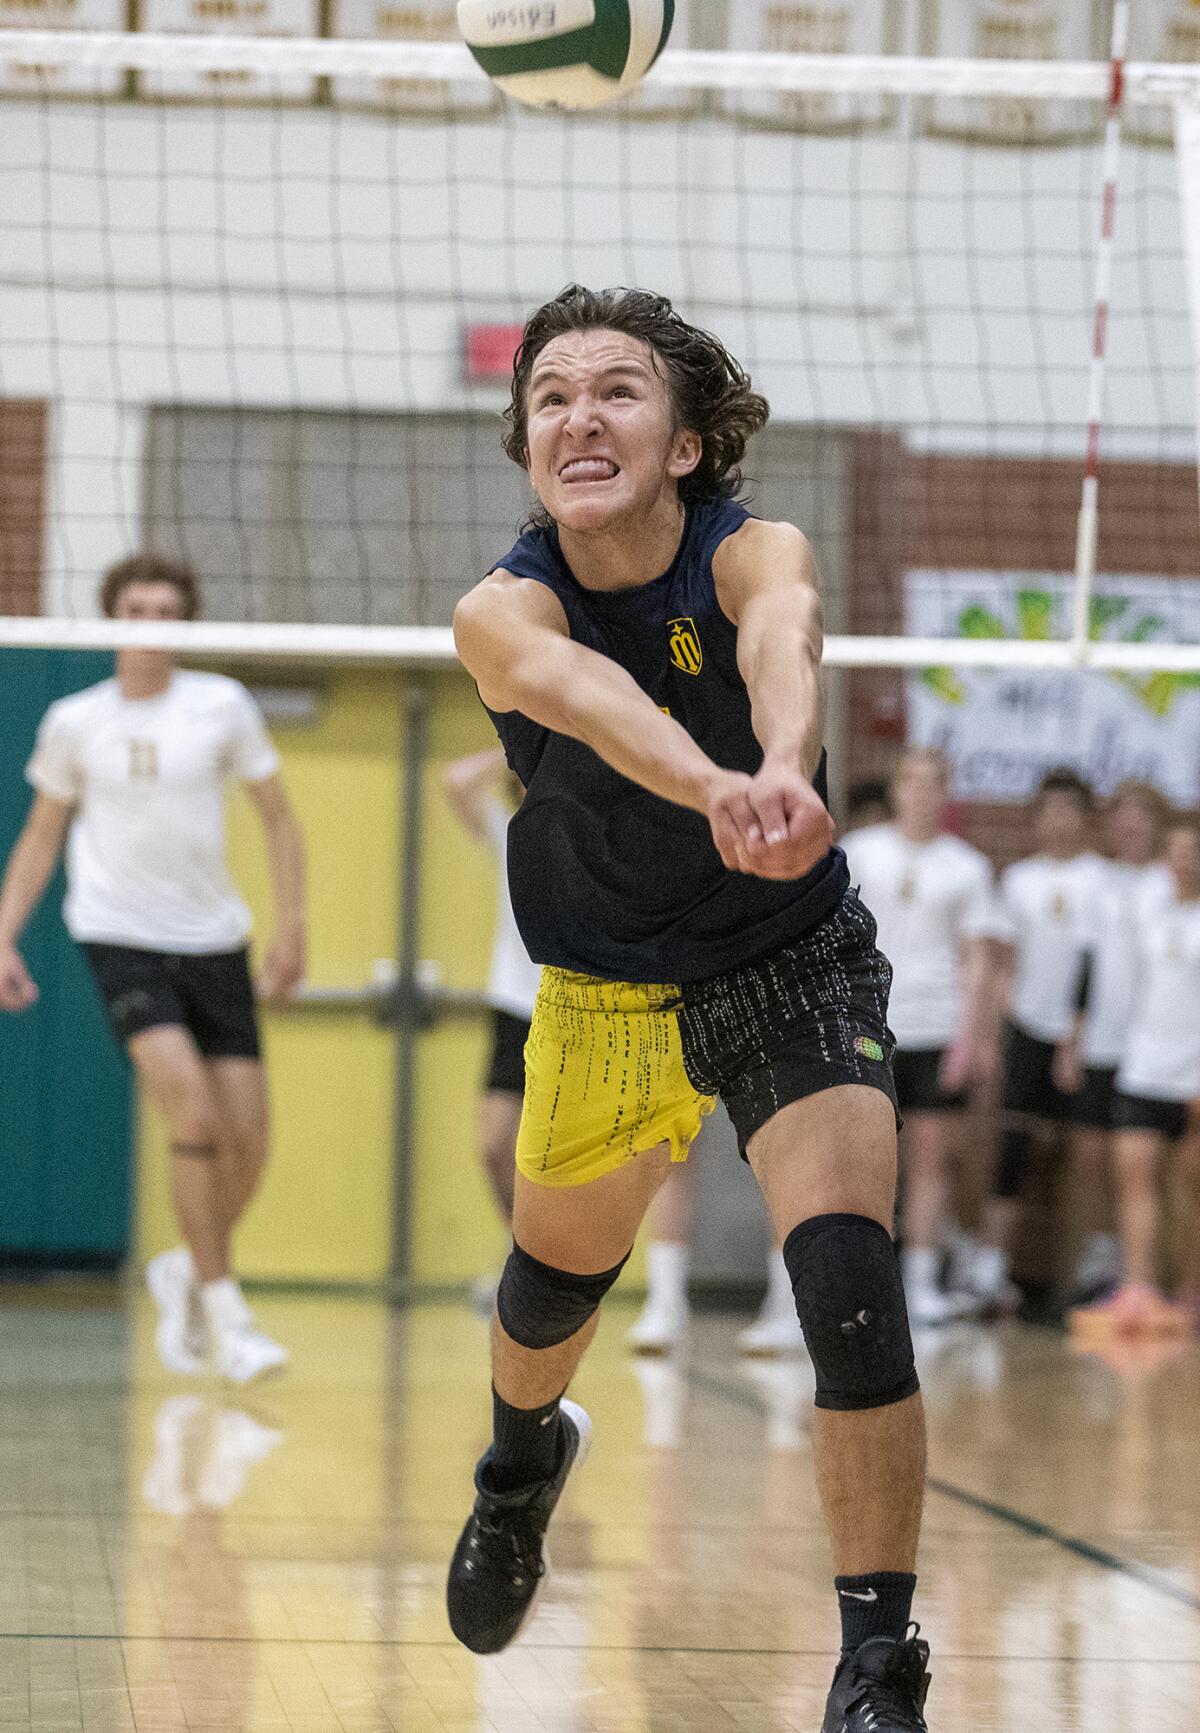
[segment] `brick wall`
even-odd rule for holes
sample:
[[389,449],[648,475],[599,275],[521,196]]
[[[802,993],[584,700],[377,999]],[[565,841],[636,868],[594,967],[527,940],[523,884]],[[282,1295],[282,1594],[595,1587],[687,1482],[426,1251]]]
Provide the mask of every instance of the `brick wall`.
[[40,614],[45,514],[47,409],[43,402],[0,400],[0,614]]
[[[865,433],[852,438],[849,511],[850,631],[887,635],[904,631],[904,574],[913,568],[1073,571],[1082,465],[1072,461],[937,455],[908,451],[894,434]],[[1101,571],[1200,576],[1200,517],[1196,469],[1191,464],[1111,463],[1102,468],[1098,566]],[[904,736],[904,675],[896,670],[854,670],[849,679],[848,780],[886,776]],[[1029,851],[1028,813],[1022,807],[976,803],[961,808],[963,834],[1002,865]]]

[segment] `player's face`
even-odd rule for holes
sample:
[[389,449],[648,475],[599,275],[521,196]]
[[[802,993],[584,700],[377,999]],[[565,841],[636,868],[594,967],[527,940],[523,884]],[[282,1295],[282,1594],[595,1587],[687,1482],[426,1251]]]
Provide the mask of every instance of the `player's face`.
[[1105,827],[1109,849],[1116,859],[1129,864],[1139,865],[1153,861],[1158,851],[1158,824],[1154,813],[1144,800],[1128,795],[1114,802],[1107,814]]
[[892,782],[892,805],[899,823],[906,828],[934,829],[938,827],[947,792],[944,780],[936,765],[921,759],[900,763]]
[[1069,856],[1082,851],[1086,844],[1088,832],[1088,814],[1082,801],[1069,790],[1053,789],[1046,792],[1039,800],[1035,816],[1035,832],[1038,848],[1043,852]]
[[1167,839],[1166,850],[1166,860],[1179,894],[1189,900],[1200,897],[1200,835],[1191,826],[1171,829]]
[[114,605],[114,617],[122,620],[172,621],[182,619],[183,601],[179,590],[171,583],[152,581],[127,584],[121,589]]
[[561,527],[580,533],[605,531],[648,511],[663,498],[675,499],[679,480],[694,469],[702,454],[699,436],[675,427],[666,378],[647,343],[608,329],[565,334],[547,345],[534,365],[528,390],[528,465],[533,486],[543,506]]

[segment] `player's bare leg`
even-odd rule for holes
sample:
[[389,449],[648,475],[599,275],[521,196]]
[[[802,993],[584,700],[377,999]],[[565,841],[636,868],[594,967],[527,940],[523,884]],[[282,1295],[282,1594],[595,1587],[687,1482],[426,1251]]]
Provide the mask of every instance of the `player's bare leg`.
[[522,1097],[514,1091],[490,1089],[484,1092],[480,1106],[480,1129],[482,1154],[485,1172],[498,1210],[506,1224],[512,1225],[516,1177],[515,1150],[522,1109]]
[[[749,1155],[778,1234],[786,1237],[799,1223],[818,1216],[843,1215],[867,1217],[891,1233],[896,1183],[896,1132],[892,1105],[880,1091],[845,1086],[799,1101],[782,1110],[750,1142]],[[839,1412],[819,1407],[814,1413],[813,1445],[818,1485],[839,1575],[874,1571],[911,1572],[914,1567],[923,1504],[926,1430],[920,1394],[884,1407]]]
[[452,1558],[446,1597],[451,1625],[460,1641],[477,1653],[495,1653],[514,1639],[532,1612],[546,1569],[544,1535],[568,1474],[587,1452],[591,1427],[588,1415],[563,1394],[597,1328],[599,1303],[627,1257],[643,1217],[669,1166],[669,1148],[664,1144],[638,1156],[615,1171],[578,1187],[543,1187],[518,1172],[514,1208],[514,1247],[500,1285],[493,1327],[493,1443],[476,1468],[477,1499]]
[[165,1119],[170,1144],[172,1197],[180,1230],[192,1256],[197,1280],[203,1284],[229,1275],[229,1237],[224,1215],[218,1165],[222,1131],[219,1105],[204,1062],[189,1031],[178,1025],[162,1025],[133,1036],[128,1045],[144,1093]]
[[647,1256],[648,1292],[646,1304],[627,1336],[628,1345],[641,1354],[667,1354],[684,1340],[689,1322],[687,1290],[688,1247],[694,1179],[691,1162],[675,1165],[666,1177],[649,1208]]
[[260,1187],[268,1156],[270,1129],[269,1103],[265,1067],[259,1059],[220,1058],[207,1060],[207,1069],[219,1110],[221,1134],[218,1161],[218,1180],[222,1218],[227,1231],[231,1233]]

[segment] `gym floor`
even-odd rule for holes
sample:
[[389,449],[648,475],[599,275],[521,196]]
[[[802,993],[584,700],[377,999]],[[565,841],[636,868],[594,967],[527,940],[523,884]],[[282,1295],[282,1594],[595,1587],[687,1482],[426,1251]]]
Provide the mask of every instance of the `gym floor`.
[[[621,1342],[631,1314],[614,1304],[573,1392],[595,1419],[593,1456],[568,1488],[551,1533],[554,1572],[533,1625],[506,1655],[480,1662],[451,1640],[441,1600],[446,1562],[471,1498],[471,1471],[488,1426],[485,1321],[449,1304],[396,1311],[352,1298],[263,1298],[264,1324],[295,1351],[286,1375],[245,1392],[169,1379],[157,1366],[150,1303],[112,1288],[72,1285],[2,1290],[0,1327],[0,1726],[54,1733],[385,1733],[817,1733],[835,1655],[837,1623],[805,1432],[811,1382],[806,1362],[744,1364],[732,1352],[737,1320],[702,1316],[680,1362],[631,1362]],[[931,1480],[917,1614],[933,1647],[932,1733],[1194,1733],[1200,1702],[1200,1346],[1162,1346],[1112,1360],[1077,1356],[1059,1334],[1012,1326],[931,1333],[919,1345],[931,1425]]]

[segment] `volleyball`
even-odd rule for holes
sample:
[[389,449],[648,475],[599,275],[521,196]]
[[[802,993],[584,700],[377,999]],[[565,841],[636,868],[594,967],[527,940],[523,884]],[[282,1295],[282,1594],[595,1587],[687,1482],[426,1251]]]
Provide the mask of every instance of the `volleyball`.
[[495,0],[458,0],[459,29],[477,62],[500,89],[524,104],[544,109],[585,110],[602,106],[629,92],[642,80],[666,46],[674,20],[675,0],[545,0],[539,4],[497,4]]

